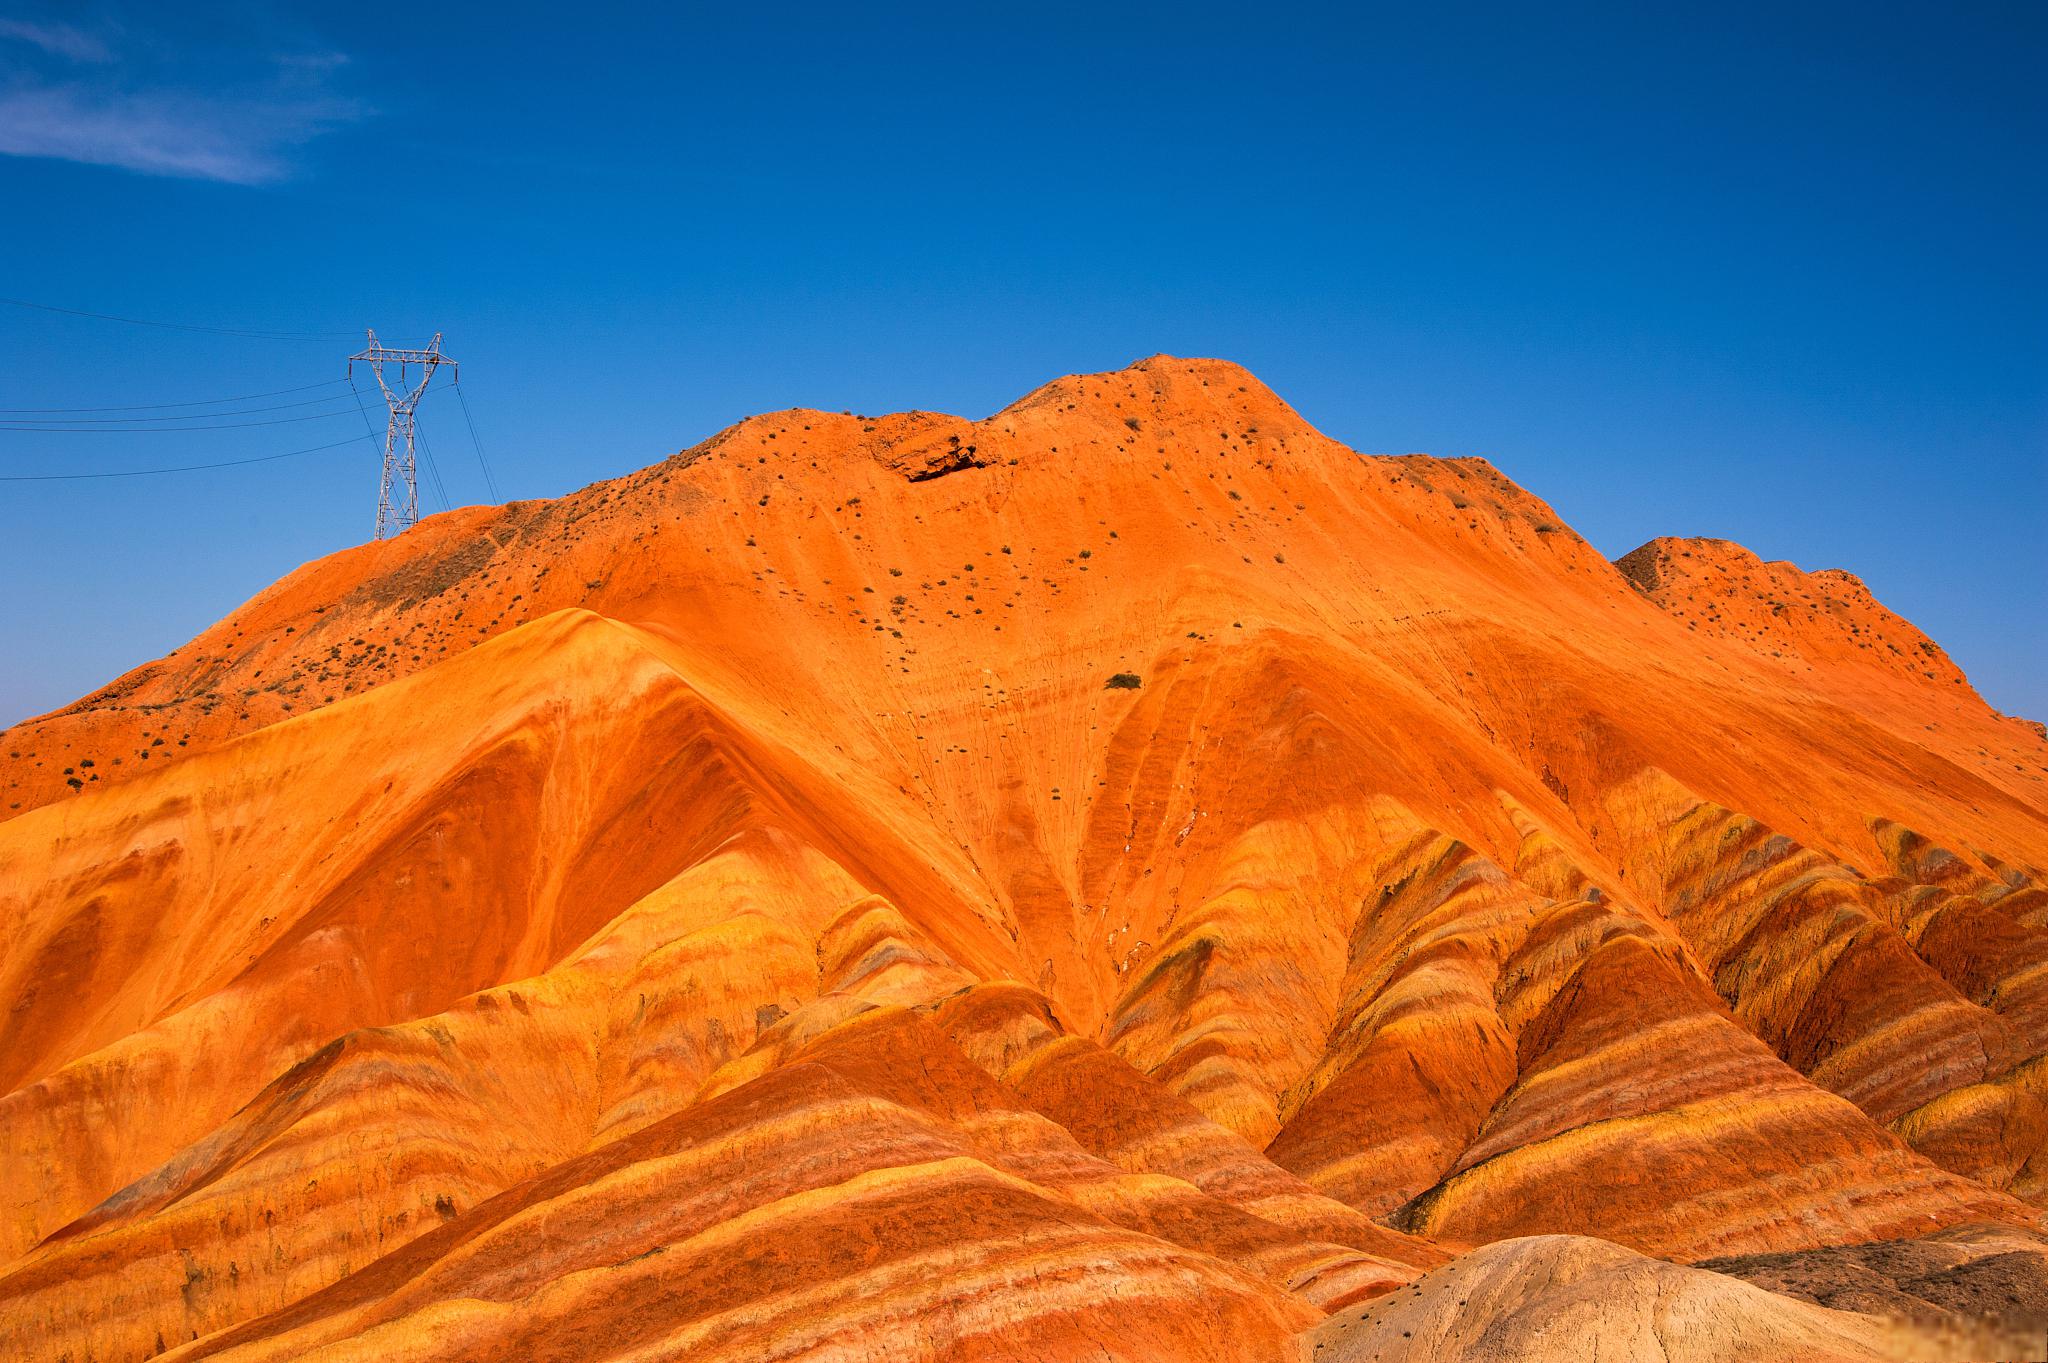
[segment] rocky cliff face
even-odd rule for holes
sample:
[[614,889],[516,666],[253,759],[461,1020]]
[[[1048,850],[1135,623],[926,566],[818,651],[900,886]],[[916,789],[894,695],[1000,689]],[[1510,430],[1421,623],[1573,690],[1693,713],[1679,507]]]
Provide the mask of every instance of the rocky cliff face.
[[[1654,541],[1614,566],[1484,461],[1364,457],[1325,438],[1235,365],[1158,357],[1117,373],[1059,379],[987,420],[786,412],[752,419],[659,465],[553,502],[457,512],[302,568],[175,653],[0,739],[0,1353],[23,1357],[1269,1359],[1332,1337],[1304,1333],[1486,1242],[1590,1234],[1667,1260],[1778,1254],[1999,1224],[2024,1241],[2048,1182],[2048,742],[1986,707],[1942,653],[1845,574],[1803,574],[1714,541]],[[1865,1339],[1812,1303],[1784,1315],[1786,1338]],[[1565,1257],[1650,1283],[1614,1250]]]

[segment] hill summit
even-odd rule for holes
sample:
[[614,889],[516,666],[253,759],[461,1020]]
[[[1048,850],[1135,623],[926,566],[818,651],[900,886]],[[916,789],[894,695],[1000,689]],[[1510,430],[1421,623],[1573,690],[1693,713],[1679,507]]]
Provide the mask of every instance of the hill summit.
[[[1484,460],[1364,456],[1323,436],[1237,365],[1158,356],[1117,372],[1058,379],[985,419],[789,411],[751,418],[654,466],[553,501],[460,510],[304,566],[186,645],[0,740],[0,1352],[27,1358],[1266,1359],[1388,1333],[1387,1293],[1455,1345],[1514,1307],[1519,1338],[1611,1296],[1611,1334],[1653,1317],[1665,1288],[1759,1322],[1724,1339],[1891,1357],[1866,1318],[1765,1294],[1829,1247],[1904,1241],[1927,1271],[1884,1298],[1917,1329],[2024,1329],[2048,1174],[2048,741],[1986,705],[1942,651],[1844,572],[1805,573],[1717,540],[1655,540],[1614,564]],[[1510,1286],[1467,1308],[1460,1267]]]

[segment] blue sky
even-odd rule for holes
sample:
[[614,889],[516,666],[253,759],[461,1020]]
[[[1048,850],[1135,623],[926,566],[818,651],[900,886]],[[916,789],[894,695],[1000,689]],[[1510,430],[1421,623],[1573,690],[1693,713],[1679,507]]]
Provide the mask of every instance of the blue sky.
[[[18,409],[108,407],[266,393],[335,379],[365,324],[392,336],[444,331],[503,494],[547,497],[660,458],[751,412],[793,405],[875,412],[916,406],[982,416],[1056,374],[1114,367],[1155,351],[1223,356],[1248,365],[1324,430],[1366,451],[1487,455],[1612,556],[1658,533],[1721,535],[1809,568],[1848,567],[1950,649],[1995,706],[2048,718],[2048,556],[2041,548],[2048,473],[2048,6],[1922,4],[1663,6],[998,8],[446,6],[377,11],[344,6],[0,4],[0,296],[127,318],[270,334],[163,329],[0,305],[0,474],[130,469],[251,458],[359,436],[363,423],[333,387],[267,399],[275,425],[109,432]],[[0,723],[55,706],[180,643],[294,565],[370,535],[378,456],[364,441],[300,458],[161,478],[0,484]],[[452,502],[487,496],[458,408],[430,397],[420,419]]]

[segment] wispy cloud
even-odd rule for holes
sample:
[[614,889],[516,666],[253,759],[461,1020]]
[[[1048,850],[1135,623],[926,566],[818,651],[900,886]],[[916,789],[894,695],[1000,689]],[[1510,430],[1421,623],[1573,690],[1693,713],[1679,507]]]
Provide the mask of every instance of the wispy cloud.
[[140,33],[112,21],[91,29],[54,21],[0,19],[0,154],[60,159],[153,174],[255,185],[283,180],[294,170],[294,153],[323,132],[366,116],[366,106],[335,88],[348,58],[315,45],[288,43],[274,35],[250,34],[263,47],[230,52],[215,42],[181,42],[176,34]]
[[234,103],[160,93],[98,94],[72,85],[0,91],[0,154],[48,157],[164,175],[259,185],[284,178],[291,171],[288,153],[328,127],[356,116],[347,103],[304,101]]
[[9,39],[27,43],[47,53],[77,62],[101,63],[112,60],[113,53],[101,39],[73,25],[58,22],[42,23],[24,20],[0,18],[0,39]]

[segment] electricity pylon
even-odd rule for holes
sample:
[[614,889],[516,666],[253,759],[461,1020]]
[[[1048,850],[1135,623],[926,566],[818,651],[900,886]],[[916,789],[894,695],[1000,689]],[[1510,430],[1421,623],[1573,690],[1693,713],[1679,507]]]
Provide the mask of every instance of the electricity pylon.
[[[442,335],[437,332],[424,350],[380,347],[373,329],[367,329],[368,347],[349,357],[349,378],[353,378],[353,363],[360,361],[369,364],[390,410],[384,449],[375,538],[380,540],[403,531],[419,520],[415,444],[415,409],[439,366],[445,365],[459,377],[457,362],[440,354]],[[384,366],[388,363],[398,364],[397,388],[387,382]],[[417,383],[410,378],[413,365],[419,368]],[[402,490],[394,501],[395,490],[402,481]]]

